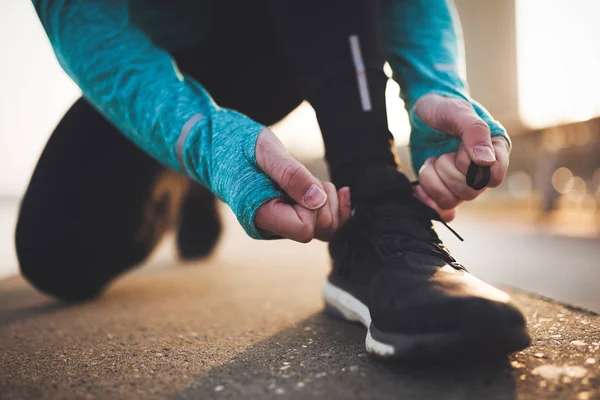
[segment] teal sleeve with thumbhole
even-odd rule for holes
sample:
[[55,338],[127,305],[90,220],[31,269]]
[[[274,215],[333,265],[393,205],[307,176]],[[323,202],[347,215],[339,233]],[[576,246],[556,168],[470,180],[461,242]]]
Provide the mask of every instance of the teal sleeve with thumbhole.
[[[282,194],[261,170],[256,163],[255,150],[257,137],[265,127],[237,112],[219,107],[198,82],[180,73],[169,53],[154,45],[146,34],[130,22],[127,0],[33,0],[34,5],[61,66],[81,89],[84,96],[92,104],[130,140],[164,165],[187,175],[204,185],[230,206],[248,235],[254,238],[263,238],[254,223],[255,213],[262,204]],[[189,130],[180,144],[182,130],[190,120],[197,120]]]
[[381,15],[383,42],[387,60],[392,70],[393,78],[401,86],[401,94],[408,112],[411,125],[410,144],[413,168],[417,174],[427,158],[457,151],[460,144],[460,138],[432,129],[415,115],[414,106],[418,99],[427,94],[434,93],[443,96],[465,100],[470,103],[478,115],[488,124],[492,136],[504,136],[510,144],[510,139],[504,127],[490,115],[486,109],[470,97],[466,84],[459,72],[459,39],[457,33],[458,20],[456,16],[456,10],[445,0],[382,0]]

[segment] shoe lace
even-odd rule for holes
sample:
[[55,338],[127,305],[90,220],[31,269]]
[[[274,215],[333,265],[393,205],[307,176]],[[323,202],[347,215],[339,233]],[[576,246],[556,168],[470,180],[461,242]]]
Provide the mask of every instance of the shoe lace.
[[[441,223],[461,241],[465,241],[455,230],[446,223],[436,211],[414,198],[407,199],[405,195],[397,199],[397,203],[390,214],[382,215],[376,215],[375,218],[385,218],[382,224],[378,224],[377,233],[372,230],[356,229],[349,228],[348,232],[353,232],[354,236],[367,236],[382,257],[387,258],[397,257],[405,252],[415,252],[440,258],[457,270],[467,270],[450,253],[433,228],[431,221],[435,220]],[[417,235],[406,229],[406,224],[393,223],[400,220],[412,224],[417,223],[428,230],[428,235]],[[369,213],[369,206],[363,207],[358,206],[354,211],[355,218],[350,218],[350,224],[371,216],[363,215]]]

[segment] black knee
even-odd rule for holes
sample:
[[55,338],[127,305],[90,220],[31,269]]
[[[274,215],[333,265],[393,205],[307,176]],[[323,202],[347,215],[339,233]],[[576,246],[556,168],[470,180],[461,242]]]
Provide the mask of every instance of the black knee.
[[67,302],[79,302],[89,300],[99,295],[107,282],[94,275],[88,268],[89,264],[82,260],[77,251],[67,248],[54,248],[28,247],[17,240],[17,252],[21,273],[34,287],[47,294]]
[[208,256],[214,248],[222,231],[222,227],[218,211],[216,198],[211,192],[197,184],[192,185],[182,205],[180,212],[180,220],[177,232],[177,245],[180,255],[183,260],[193,260],[202,258]]

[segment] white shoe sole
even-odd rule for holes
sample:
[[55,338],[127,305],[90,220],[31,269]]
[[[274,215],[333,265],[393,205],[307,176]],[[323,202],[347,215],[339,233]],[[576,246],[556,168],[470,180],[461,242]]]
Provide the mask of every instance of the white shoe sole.
[[350,321],[359,322],[367,328],[367,333],[365,341],[365,345],[367,352],[378,356],[387,358],[395,355],[395,348],[388,344],[380,342],[372,337],[370,328],[371,324],[371,318],[369,310],[367,306],[359,300],[347,292],[335,286],[329,282],[326,282],[322,290],[323,296],[325,301],[328,306],[332,307],[342,315],[345,319]]
[[[505,332],[501,342],[496,342],[492,346],[490,340],[494,340],[485,334],[472,336],[460,331],[453,331],[440,333],[420,334],[385,333],[380,331],[373,325],[368,307],[362,302],[344,290],[327,281],[323,287],[322,292],[328,310],[340,316],[349,321],[358,322],[367,328],[365,346],[368,353],[383,358],[437,358],[454,357],[458,354],[465,356],[469,353],[476,357],[486,354],[506,354],[523,349],[529,345],[531,340],[525,327],[517,326]],[[385,343],[380,339],[386,339]]]

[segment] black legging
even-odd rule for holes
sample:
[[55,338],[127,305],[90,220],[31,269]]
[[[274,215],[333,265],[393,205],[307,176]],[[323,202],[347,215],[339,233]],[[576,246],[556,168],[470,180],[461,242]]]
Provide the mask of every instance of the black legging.
[[[145,259],[168,228],[178,221],[182,247],[197,246],[199,255],[210,250],[219,231],[214,198],[198,185],[164,167],[133,145],[84,99],[80,99],[70,109],[54,131],[39,160],[22,203],[16,231],[16,246],[22,274],[38,288],[61,299],[79,301],[95,296],[116,276]],[[376,1],[305,1],[301,2],[230,0],[215,2],[212,33],[200,47],[173,54],[180,69],[202,83],[221,106],[237,110],[265,125],[271,125],[284,117],[305,99],[313,105],[323,134],[328,162],[335,184],[350,184],[357,165],[364,166],[373,163],[394,163],[386,122],[384,95],[386,79],[381,70],[383,59],[378,44]],[[370,110],[365,108],[365,91],[359,89],[356,64],[353,60],[349,36],[356,36],[365,69]]]

